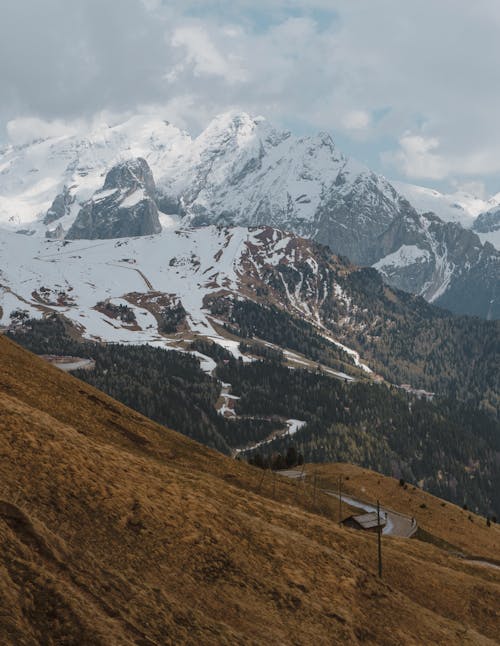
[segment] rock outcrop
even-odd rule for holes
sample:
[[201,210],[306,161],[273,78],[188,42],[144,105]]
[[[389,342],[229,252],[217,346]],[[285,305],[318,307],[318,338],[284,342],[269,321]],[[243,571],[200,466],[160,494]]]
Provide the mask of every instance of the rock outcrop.
[[492,209],[480,214],[474,222],[473,226],[473,230],[479,233],[488,233],[495,232],[500,230],[500,207],[496,207]]
[[75,221],[66,235],[66,239],[100,239],[142,236],[159,233],[161,230],[155,198],[155,183],[150,169],[145,159],[137,158],[116,165],[107,173],[103,188],[95,193],[82,207]]
[[62,191],[54,199],[51,206],[47,211],[43,221],[46,226],[70,213],[71,206],[75,201],[75,196],[72,195],[68,187],[64,186]]

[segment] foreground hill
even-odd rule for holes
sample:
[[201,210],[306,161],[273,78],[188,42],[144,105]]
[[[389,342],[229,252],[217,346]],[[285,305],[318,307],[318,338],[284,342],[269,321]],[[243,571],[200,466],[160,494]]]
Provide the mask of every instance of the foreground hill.
[[0,633],[4,644],[260,644],[264,643],[327,644],[495,644],[500,630],[497,601],[500,593],[500,574],[494,569],[468,563],[435,546],[412,540],[385,540],[385,580],[375,577],[375,538],[337,527],[337,518],[325,495],[315,507],[304,490],[289,481],[262,482],[261,471],[224,457],[150,421],[85,384],[62,373],[6,339],[0,337],[0,543]]

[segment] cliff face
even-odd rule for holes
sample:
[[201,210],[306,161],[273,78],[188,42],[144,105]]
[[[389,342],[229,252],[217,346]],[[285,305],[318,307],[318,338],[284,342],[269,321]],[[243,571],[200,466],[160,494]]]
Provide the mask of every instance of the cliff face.
[[383,275],[386,281],[394,287],[419,294],[429,301],[460,314],[470,314],[489,319],[500,318],[500,253],[488,242],[483,245],[475,233],[451,222],[444,223],[434,214],[417,214],[409,210],[406,215],[396,218],[376,242],[378,260],[374,265]]
[[491,233],[496,232],[500,230],[500,208],[497,206],[485,212],[480,214],[474,222],[473,226],[473,230],[479,233]]
[[152,173],[146,161],[142,157],[117,164],[107,173],[103,188],[95,193],[83,206],[66,236],[69,239],[100,239],[142,236],[159,233],[161,230],[155,198],[155,185]]

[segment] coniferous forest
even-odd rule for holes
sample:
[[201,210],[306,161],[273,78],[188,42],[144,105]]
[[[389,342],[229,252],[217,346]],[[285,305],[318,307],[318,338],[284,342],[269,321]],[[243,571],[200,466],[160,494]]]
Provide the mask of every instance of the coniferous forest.
[[[250,447],[266,440],[274,433],[274,440],[243,452],[244,457],[286,455],[291,446],[308,461],[343,461],[355,463],[418,484],[428,491],[486,514],[500,516],[500,423],[486,410],[482,410],[473,402],[448,395],[429,401],[415,397],[397,388],[363,379],[350,383],[324,375],[320,369],[289,369],[282,362],[284,356],[275,351],[246,364],[218,345],[198,338],[191,348],[212,357],[216,363],[214,375],[205,374],[193,355],[144,346],[105,345],[77,340],[71,325],[56,316],[45,319],[28,321],[9,333],[12,338],[35,353],[87,357],[95,360],[95,370],[79,370],[73,374],[151,418],[227,454],[238,448]],[[221,390],[221,382],[229,383],[235,399],[235,418],[226,418],[215,411]],[[283,434],[286,419],[302,420],[305,425],[292,436]],[[241,351],[259,355],[254,343],[246,337],[241,344]]]

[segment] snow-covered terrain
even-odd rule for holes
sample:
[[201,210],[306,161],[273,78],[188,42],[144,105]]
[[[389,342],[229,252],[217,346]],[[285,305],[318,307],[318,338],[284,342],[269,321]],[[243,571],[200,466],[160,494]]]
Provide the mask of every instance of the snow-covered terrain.
[[398,250],[388,255],[374,264],[374,267],[381,270],[387,266],[406,267],[419,262],[427,262],[429,259],[429,254],[427,250],[421,249],[415,245],[402,245]]
[[[392,181],[393,185],[399,193],[405,197],[419,213],[433,212],[446,222],[456,222],[468,229],[473,228],[475,222],[479,215],[500,206],[500,192],[486,199],[480,197],[464,191],[457,191],[453,193],[442,193],[437,190],[420,186],[398,181]],[[488,241],[500,250],[500,235],[496,232],[481,233],[477,232],[482,242]]]
[[442,193],[434,189],[429,188],[394,180],[393,185],[415,208],[419,213],[432,212],[438,215],[442,220],[458,222],[466,228],[470,228],[475,218],[482,212],[488,209],[491,205],[489,201],[463,191],[457,191],[453,193]]
[[[0,152],[0,226],[13,230],[24,229],[43,230],[42,219],[56,196],[67,187],[72,201],[68,215],[60,222],[65,229],[72,223],[81,205],[100,189],[106,172],[117,163],[140,156],[148,162],[160,192],[178,206],[191,221],[231,213],[231,224],[278,224],[290,219],[303,224],[311,223],[322,198],[322,193],[340,173],[346,186],[362,175],[371,176],[369,169],[345,157],[337,150],[331,137],[324,132],[314,137],[295,138],[288,132],[276,129],[262,117],[254,118],[245,113],[228,112],[214,119],[198,137],[194,138],[167,122],[148,116],[137,116],[115,127],[100,126],[86,136],[66,136],[37,141],[21,146],[10,146]],[[395,201],[395,195],[389,184],[380,177],[379,184],[389,200]],[[263,222],[263,213],[267,213],[269,221]]]
[[[155,293],[171,295],[181,300],[188,313],[189,328],[193,331],[203,333],[214,333],[203,307],[203,299],[208,294],[221,289],[238,290],[237,266],[242,248],[249,234],[246,229],[232,229],[231,234],[212,228],[192,230],[168,230],[159,235],[118,240],[78,241],[52,241],[11,233],[1,233],[0,254],[2,261],[0,276],[3,291],[0,301],[3,311],[1,324],[8,324],[11,311],[17,308],[29,310],[30,314],[38,317],[48,310],[60,312],[84,330],[84,337],[124,343],[164,342],[151,309],[131,302],[126,295],[149,293],[154,302]],[[95,309],[97,303],[108,299],[115,305],[126,303],[136,314],[137,326],[128,326]],[[219,253],[218,262],[213,258]]]
[[[41,221],[55,199],[66,187],[71,197],[69,209],[61,224],[67,230],[74,220],[82,204],[101,187],[104,175],[115,164],[136,157],[142,157],[148,162],[160,191],[191,219],[231,214],[233,224],[262,224],[279,225],[285,218],[306,231],[313,221],[327,189],[340,176],[345,190],[356,184],[358,193],[362,185],[375,179],[385,198],[395,209],[401,194],[421,213],[431,211],[445,221],[457,222],[469,229],[478,215],[500,204],[500,194],[484,199],[463,191],[447,194],[432,189],[398,181],[391,183],[339,152],[329,134],[297,138],[289,132],[276,129],[265,118],[232,111],[216,117],[200,135],[194,138],[167,121],[148,115],[137,115],[123,123],[111,127],[101,124],[85,135],[67,135],[38,140],[19,146],[7,146],[0,150],[0,226],[14,230],[23,229],[40,230],[45,227]],[[262,213],[268,213],[269,221],[263,222]]]
[[[0,228],[24,232],[39,238],[96,238],[141,235],[175,223],[183,227],[215,224],[245,226],[267,225],[316,240],[359,265],[374,265],[383,270],[387,283],[414,292],[461,313],[490,316],[490,302],[497,299],[494,285],[498,282],[499,254],[490,248],[481,248],[481,240],[496,240],[498,231],[473,233],[452,222],[422,218],[388,180],[342,154],[328,134],[300,138],[272,126],[265,118],[231,111],[214,119],[203,132],[194,138],[164,120],[141,114],[111,128],[103,124],[85,135],[54,137],[0,150]],[[401,190],[417,203],[418,210],[432,210],[447,220],[460,220],[465,224],[486,205],[466,194],[445,196],[429,190],[400,184]],[[141,165],[144,159],[146,174],[151,174],[153,191],[143,192],[143,186],[111,193],[104,180],[124,162]],[[411,263],[405,247],[417,247],[429,255]],[[130,228],[149,212],[149,226]],[[121,227],[116,217],[120,214],[129,221]]]
[[[184,341],[199,335],[216,342],[237,357],[249,361],[238,349],[239,342],[221,333],[222,321],[211,315],[208,301],[211,296],[231,296],[237,299],[251,298],[259,284],[265,287],[265,277],[280,263],[292,268],[295,262],[299,267],[314,265],[313,246],[299,238],[268,228],[225,228],[212,226],[198,229],[165,228],[160,235],[104,240],[49,240],[0,230],[0,325],[10,326],[25,312],[29,317],[39,318],[52,312],[60,313],[73,322],[83,338],[131,344],[148,343],[185,351]],[[325,281],[313,273],[301,293],[297,289],[282,305],[297,315],[308,318],[317,328],[321,298],[313,291],[314,281]],[[179,304],[185,309],[185,319],[179,332],[164,334],[161,327],[162,311]],[[370,372],[356,352],[327,336],[331,342],[339,344],[352,359],[352,364]],[[344,292],[334,283],[332,291],[339,303],[347,301]],[[211,372],[215,366],[213,359],[200,356],[205,370]],[[332,376],[352,380],[352,376],[331,370]]]
[[8,146],[0,151],[0,226],[14,230],[23,229],[44,230],[42,219],[56,197],[66,186],[73,200],[69,212],[61,222],[65,230],[72,224],[82,204],[101,188],[105,174],[113,165],[137,157],[145,157],[158,175],[182,178],[183,163],[179,163],[190,149],[192,141],[188,134],[160,119],[138,116],[112,128],[102,124],[86,136],[70,135],[39,140],[20,146]]

